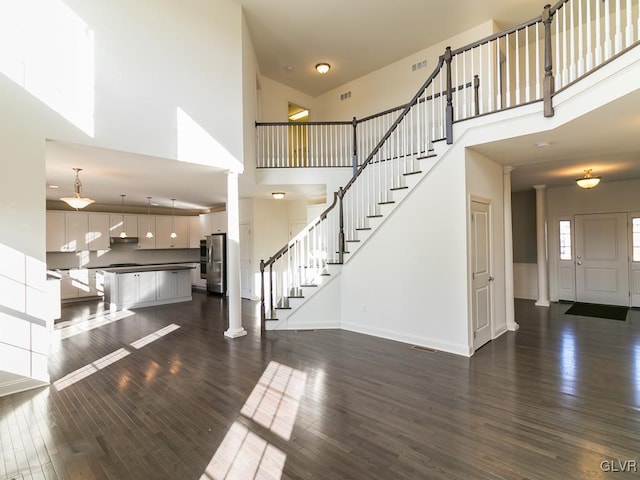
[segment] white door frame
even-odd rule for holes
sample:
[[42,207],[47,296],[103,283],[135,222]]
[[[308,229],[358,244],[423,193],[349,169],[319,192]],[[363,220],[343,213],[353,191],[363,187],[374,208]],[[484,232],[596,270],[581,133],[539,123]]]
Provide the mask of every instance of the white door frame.
[[[636,218],[640,217],[640,212],[581,212],[579,213],[559,213],[554,216],[553,223],[549,228],[549,235],[548,242],[551,254],[549,255],[550,263],[551,292],[552,301],[566,300],[573,301],[577,300],[576,276],[575,267],[576,257],[576,215],[590,215],[616,213],[628,213],[628,218],[627,227],[628,235],[627,239],[628,261],[629,288],[631,295],[629,306],[640,306],[640,262],[632,262],[633,256],[632,218]],[[559,222],[562,220],[570,220],[572,229],[571,233],[572,237],[571,244],[572,249],[573,275],[572,281],[573,285],[573,296],[567,295],[563,296],[560,283],[561,267],[560,253]]]
[[[467,221],[468,237],[468,285],[469,303],[468,307],[469,311],[469,343],[473,352],[486,343],[494,338],[495,310],[496,312],[493,276],[495,271],[493,250],[494,252],[494,237],[493,233],[494,227],[493,201],[485,197],[481,197],[476,195],[469,195],[468,204],[468,217]],[[488,251],[489,277],[492,279],[488,282],[489,290],[489,338],[480,344],[475,341],[475,323],[474,298],[475,293],[474,288],[474,279],[472,278],[474,270],[473,263],[474,254],[473,249],[473,226],[472,222],[473,208],[473,203],[479,203],[487,206],[488,216]]]

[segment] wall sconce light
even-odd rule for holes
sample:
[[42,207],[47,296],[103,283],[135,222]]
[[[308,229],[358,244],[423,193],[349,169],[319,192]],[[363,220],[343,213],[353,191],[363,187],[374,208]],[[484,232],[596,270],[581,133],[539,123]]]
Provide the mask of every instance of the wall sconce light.
[[272,197],[277,200],[283,199],[285,196],[285,192],[272,192]]
[[318,73],[322,74],[326,74],[330,69],[331,68],[329,64],[324,62],[316,65],[315,67]]
[[599,176],[591,176],[592,169],[587,169],[589,170],[585,170],[585,176],[577,179],[576,180],[577,185],[581,188],[586,189],[590,189],[596,187],[600,183],[601,177]]

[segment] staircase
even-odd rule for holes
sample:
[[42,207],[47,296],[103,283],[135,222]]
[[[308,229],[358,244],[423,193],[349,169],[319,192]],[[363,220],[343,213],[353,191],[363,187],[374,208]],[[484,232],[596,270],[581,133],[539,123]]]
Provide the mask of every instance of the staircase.
[[[638,44],[640,33],[639,1],[563,0],[554,6],[546,6],[541,16],[523,24],[456,50],[446,49],[433,72],[408,104],[368,118],[367,122],[379,121],[373,127],[353,121],[353,142],[348,132],[349,122],[336,122],[342,131],[340,139],[331,139],[302,162],[323,166],[348,166],[349,152],[360,150],[361,162],[354,161],[354,175],[347,185],[334,194],[333,203],[318,217],[268,260],[261,262],[261,315],[264,330],[296,329],[292,315],[310,302],[319,291],[330,286],[340,276],[344,264],[348,263],[438,163],[443,161],[447,150],[453,142],[454,123],[515,107],[543,101],[544,116],[553,116],[553,97],[577,81]],[[285,143],[296,135],[289,135],[285,124],[258,124],[259,151],[269,155],[258,159],[258,167],[278,166],[297,167],[300,162],[276,159],[275,153],[289,151]],[[308,125],[302,134],[307,138],[323,136],[314,132],[314,128],[326,130],[328,123]],[[269,133],[269,128],[279,128],[279,134]]]

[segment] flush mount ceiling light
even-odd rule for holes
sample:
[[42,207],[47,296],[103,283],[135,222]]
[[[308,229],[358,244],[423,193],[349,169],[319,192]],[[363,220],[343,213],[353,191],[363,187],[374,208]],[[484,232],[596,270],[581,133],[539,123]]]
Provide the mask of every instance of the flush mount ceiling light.
[[72,168],[76,173],[74,184],[74,197],[63,197],[59,199],[63,201],[73,208],[77,209],[81,209],[95,202],[95,201],[89,198],[81,196],[81,189],[82,185],[79,178],[79,172],[83,169],[79,168]]
[[124,208],[124,199],[126,195],[125,194],[121,194],[121,204],[122,224],[122,230],[120,234],[120,238],[127,238],[127,234],[125,230]]
[[153,233],[150,228],[150,223],[151,221],[150,216],[151,196],[147,196],[148,204],[148,230],[145,236],[147,238],[152,238],[154,237]]
[[591,176],[592,169],[587,169],[589,170],[585,170],[585,176],[580,178],[576,179],[576,183],[580,188],[589,189],[596,187],[600,183],[601,177],[599,176]]
[[285,192],[272,192],[272,197],[277,200],[283,199],[285,196]]
[[322,62],[324,63],[320,63],[315,66],[316,71],[321,74],[326,74],[330,69],[331,68],[329,64]]

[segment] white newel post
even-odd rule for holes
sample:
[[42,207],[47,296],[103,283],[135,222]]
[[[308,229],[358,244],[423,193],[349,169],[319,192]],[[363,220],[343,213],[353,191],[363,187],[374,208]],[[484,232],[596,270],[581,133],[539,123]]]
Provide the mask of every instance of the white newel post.
[[538,282],[538,298],[535,304],[537,306],[542,306],[546,307],[550,306],[548,287],[547,247],[546,240],[546,218],[545,193],[546,185],[535,185],[536,195],[536,221],[537,243],[537,260]]
[[224,333],[225,337],[235,338],[248,334],[242,325],[241,298],[240,260],[239,237],[239,204],[238,181],[238,172],[228,171],[227,176],[227,260],[228,304],[229,327]]
[[515,320],[514,293],[513,256],[513,238],[512,215],[511,188],[511,176],[512,166],[503,166],[503,193],[504,215],[504,238],[505,270],[505,299],[506,305],[505,307],[506,325],[509,331],[516,331],[519,327]]

